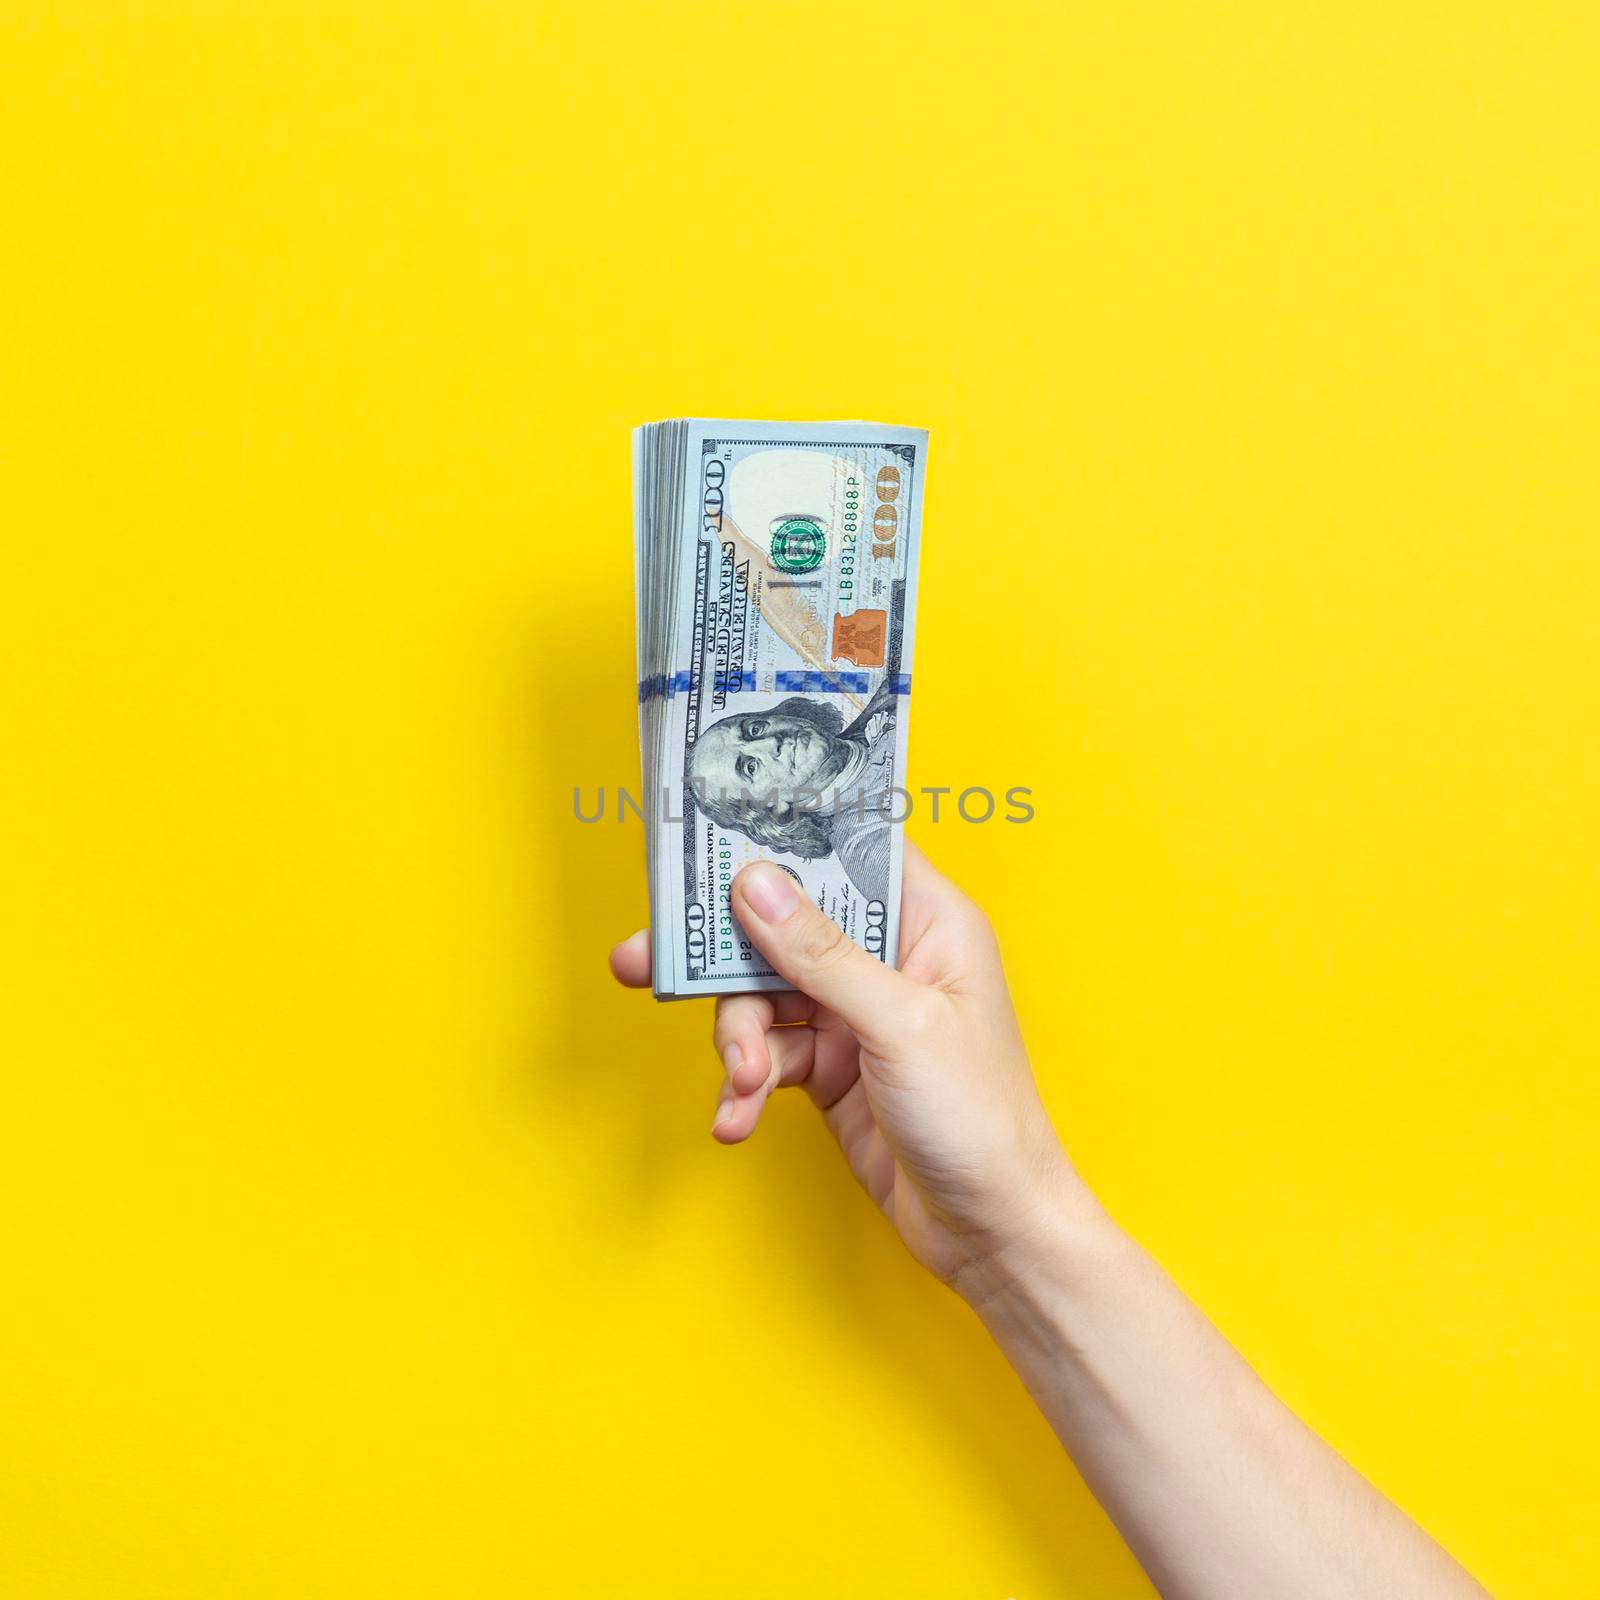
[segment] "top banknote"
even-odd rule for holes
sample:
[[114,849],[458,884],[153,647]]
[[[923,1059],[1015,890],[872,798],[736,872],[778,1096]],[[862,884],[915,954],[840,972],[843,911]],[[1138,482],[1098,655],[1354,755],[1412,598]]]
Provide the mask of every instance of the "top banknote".
[[925,431],[867,423],[783,423],[681,419],[642,426],[634,433],[637,665],[655,992],[660,998],[788,987],[747,941],[728,904],[732,877],[750,860],[769,860],[793,876],[806,895],[867,951],[892,965],[897,954],[904,780],[920,521],[927,439]]

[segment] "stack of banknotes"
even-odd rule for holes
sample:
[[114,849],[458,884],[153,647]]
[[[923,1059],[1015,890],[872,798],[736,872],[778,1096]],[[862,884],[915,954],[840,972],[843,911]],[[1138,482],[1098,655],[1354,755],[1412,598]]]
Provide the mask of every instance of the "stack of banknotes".
[[897,955],[904,783],[920,518],[928,435],[921,430],[868,423],[786,423],[681,419],[646,425],[634,431],[637,669],[655,995],[666,998],[789,987],[752,946],[729,908],[731,879],[748,862],[767,859],[792,876],[806,895],[870,954],[893,965]]

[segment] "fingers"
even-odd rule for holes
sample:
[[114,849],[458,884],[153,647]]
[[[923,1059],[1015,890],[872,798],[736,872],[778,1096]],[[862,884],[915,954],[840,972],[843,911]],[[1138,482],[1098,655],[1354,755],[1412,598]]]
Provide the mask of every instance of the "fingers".
[[786,980],[836,1012],[863,1040],[880,1038],[895,1031],[897,1019],[909,1010],[921,987],[861,949],[805,896],[794,879],[772,863],[756,862],[744,868],[732,882],[732,907],[744,931]]
[[[779,1087],[804,1084],[820,1109],[827,1113],[856,1077],[854,1041],[837,1028],[827,1036],[830,1048],[819,1052],[817,1030],[808,1025],[818,1013],[815,1003],[802,992],[782,991],[719,996],[712,1039],[726,1071],[714,1120],[713,1135],[721,1144],[739,1144],[751,1136],[771,1095]],[[611,949],[608,962],[616,981],[633,989],[651,985],[650,931],[643,928]]]
[[894,1157],[876,1127],[871,1107],[861,1088],[858,1045],[848,1029],[824,1025],[780,1027],[768,1033],[765,1043],[772,1063],[768,1078],[752,1095],[734,1095],[725,1081],[713,1129],[714,1138],[727,1146],[744,1142],[754,1131],[767,1102],[775,1088],[802,1085],[835,1138],[853,1174],[877,1204],[884,1205],[894,1183]]
[[751,1094],[766,1081],[770,1065],[766,1044],[767,1031],[775,1025],[809,1020],[814,1009],[811,1001],[801,994],[780,991],[775,993],[752,993],[721,996],[717,1002],[713,1042],[736,1094]]
[[641,988],[650,986],[652,961],[649,929],[641,929],[614,947],[609,954],[610,970],[618,982],[630,988]]
[[770,1066],[765,1039],[775,1020],[775,1008],[769,995],[761,992],[720,997],[716,1007],[713,1041],[732,1091],[740,1095],[753,1094],[766,1080]]
[[860,1078],[860,1049],[855,1037],[847,1028],[818,1028],[811,1070],[804,1081],[804,1088],[820,1112],[827,1113],[842,1099]]
[[[777,1026],[810,1021],[816,1007],[803,993],[781,992],[722,996],[718,999],[713,1040],[726,1070],[713,1133],[722,1143],[739,1143],[751,1134],[772,1091],[781,1085],[802,1082],[811,1069],[813,1037],[809,1028]],[[652,974],[650,930],[642,929],[615,946],[609,954],[610,969],[618,982],[630,988],[649,987]]]
[[810,1074],[815,1053],[816,1033],[811,1027],[780,1027],[769,1034],[764,1043],[764,1050],[770,1065],[764,1080],[751,1093],[737,1093],[725,1079],[713,1125],[713,1136],[723,1144],[735,1144],[747,1139],[754,1130],[767,1101],[776,1088],[804,1082]]

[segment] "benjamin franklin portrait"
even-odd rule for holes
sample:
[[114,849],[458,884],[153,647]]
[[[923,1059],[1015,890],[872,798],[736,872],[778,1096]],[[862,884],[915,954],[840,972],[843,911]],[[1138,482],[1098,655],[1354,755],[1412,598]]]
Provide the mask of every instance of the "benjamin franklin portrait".
[[765,710],[732,714],[706,727],[688,754],[687,777],[695,787],[696,802],[721,826],[743,834],[768,849],[810,860],[836,854],[852,884],[868,899],[886,901],[889,893],[891,808],[894,773],[896,702],[887,682],[847,727],[836,703],[797,695]]

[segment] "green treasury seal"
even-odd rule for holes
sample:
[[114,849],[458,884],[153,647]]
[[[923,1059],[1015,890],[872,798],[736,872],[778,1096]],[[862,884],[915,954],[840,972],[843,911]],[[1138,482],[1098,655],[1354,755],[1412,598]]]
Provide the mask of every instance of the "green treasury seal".
[[826,539],[822,525],[812,517],[792,516],[781,520],[771,534],[771,559],[774,566],[787,573],[795,574],[808,572],[820,565],[826,552]]

